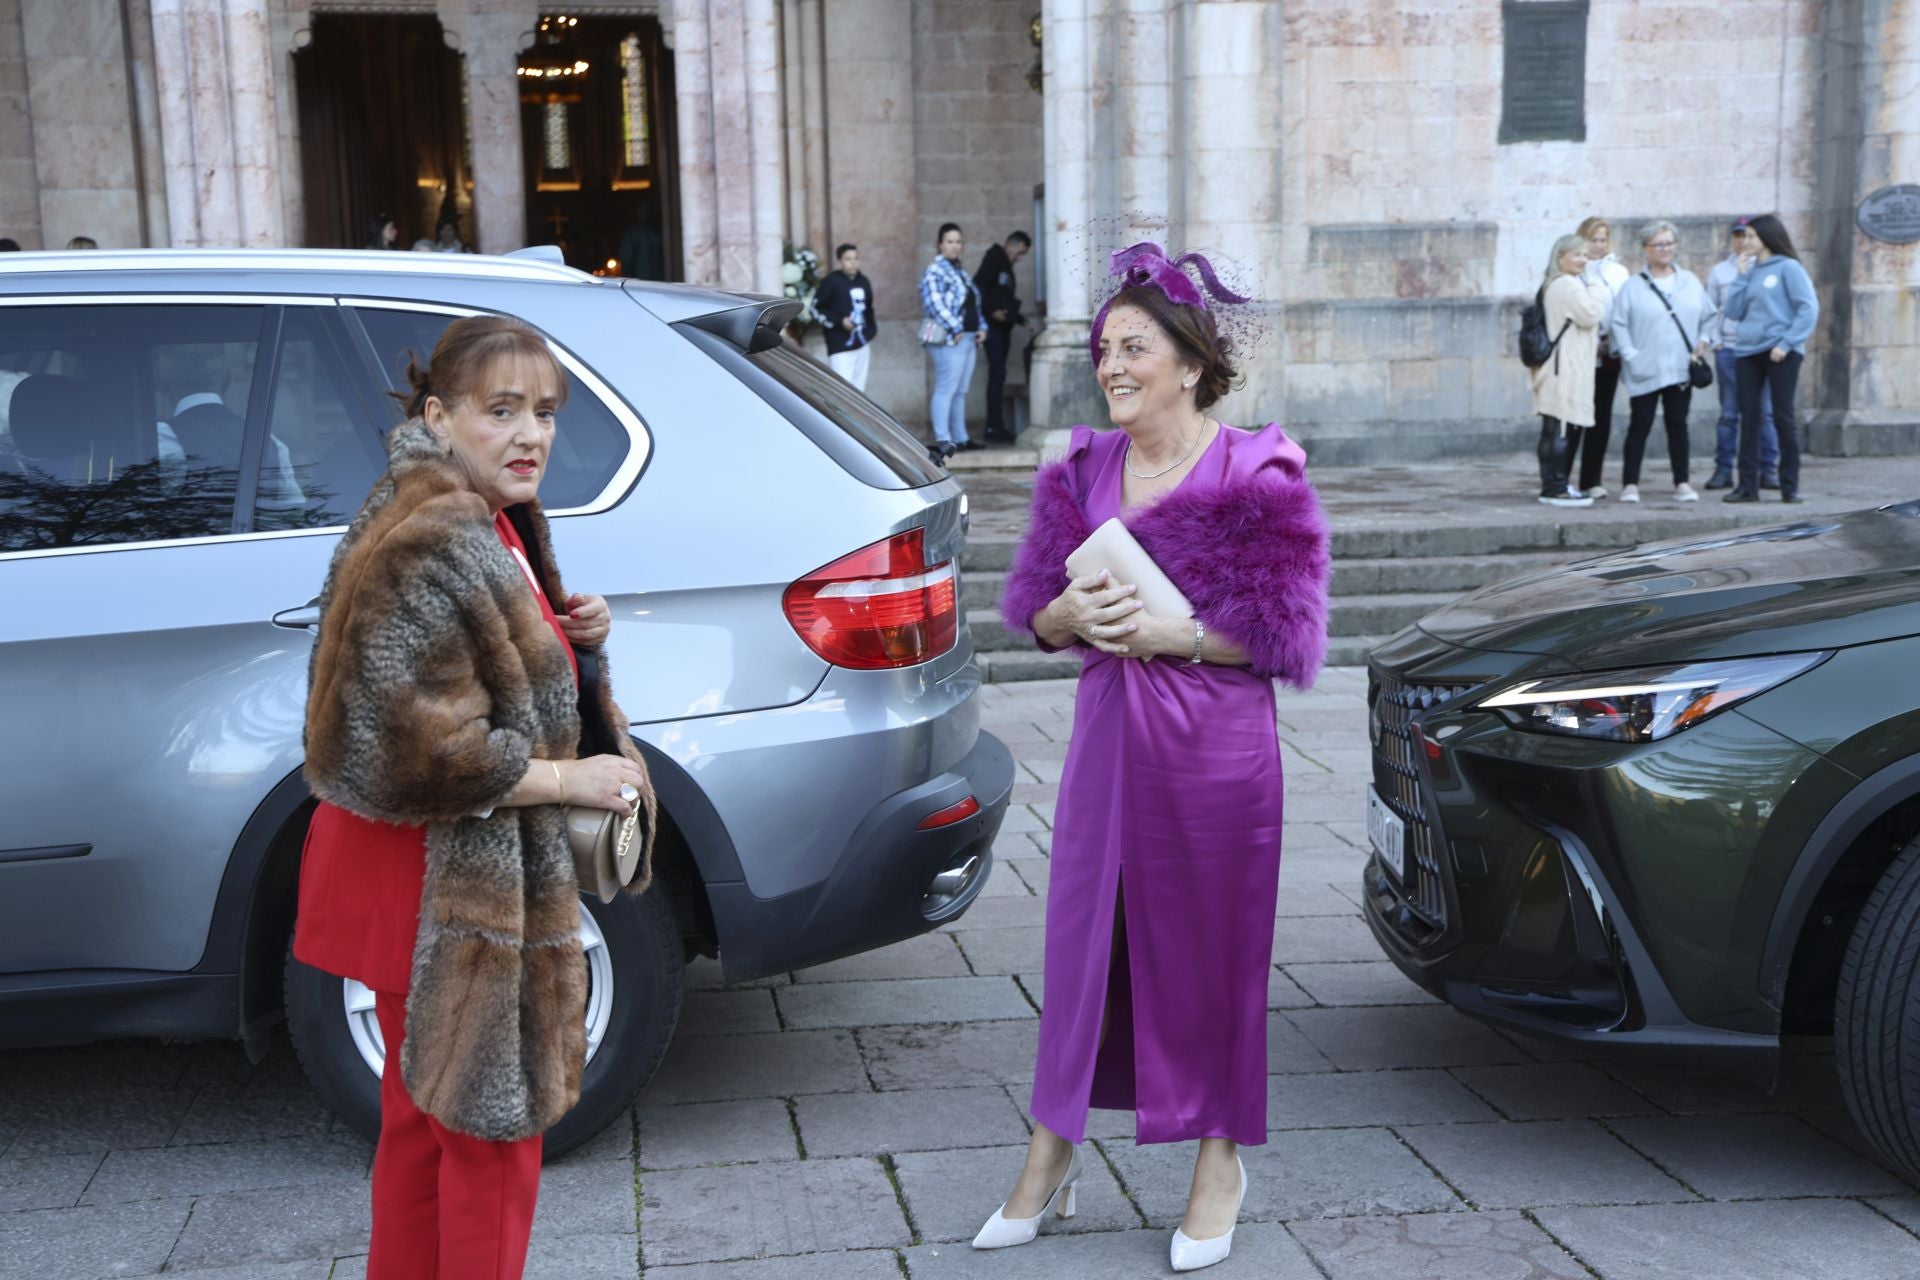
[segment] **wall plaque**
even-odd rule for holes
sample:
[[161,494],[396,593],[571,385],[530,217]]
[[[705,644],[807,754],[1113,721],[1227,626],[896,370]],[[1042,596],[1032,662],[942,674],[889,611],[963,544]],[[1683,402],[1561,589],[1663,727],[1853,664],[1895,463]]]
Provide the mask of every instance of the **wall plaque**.
[[1503,0],[1504,47],[1501,120],[1498,137],[1500,143],[1553,140],[1585,141],[1584,99],[1586,40],[1589,0]]
[[1857,208],[1857,222],[1861,230],[1871,238],[1888,243],[1905,244],[1920,242],[1920,184],[1902,184],[1882,188],[1868,195]]

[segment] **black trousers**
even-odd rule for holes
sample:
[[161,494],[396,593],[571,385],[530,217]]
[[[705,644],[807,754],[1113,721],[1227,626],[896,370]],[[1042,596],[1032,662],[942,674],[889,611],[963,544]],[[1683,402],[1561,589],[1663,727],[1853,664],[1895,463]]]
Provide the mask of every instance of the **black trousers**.
[[1646,446],[1657,409],[1664,420],[1669,458],[1675,485],[1686,483],[1689,471],[1689,446],[1687,424],[1692,388],[1690,383],[1682,383],[1630,398],[1630,422],[1624,450],[1623,484],[1638,485]]
[[1580,456],[1580,472],[1579,487],[1583,492],[1600,484],[1609,440],[1612,414],[1621,372],[1621,362],[1618,357],[1609,355],[1602,358],[1595,371],[1594,425],[1585,430]]
[[1574,426],[1563,426],[1560,419],[1542,414],[1542,424],[1537,449],[1541,484],[1540,497],[1563,497],[1567,495],[1569,475],[1584,436],[1590,436],[1592,430]]
[[1738,490],[1757,496],[1762,472],[1760,458],[1761,394],[1769,395],[1779,447],[1778,473],[1782,497],[1793,497],[1799,490],[1801,453],[1794,408],[1798,377],[1805,357],[1792,352],[1782,361],[1774,364],[1768,351],[1737,358],[1736,379],[1740,412]]
[[984,344],[988,371],[986,391],[986,415],[985,438],[989,440],[1013,440],[1014,433],[1004,420],[1004,393],[1008,358],[1013,326],[988,322]]

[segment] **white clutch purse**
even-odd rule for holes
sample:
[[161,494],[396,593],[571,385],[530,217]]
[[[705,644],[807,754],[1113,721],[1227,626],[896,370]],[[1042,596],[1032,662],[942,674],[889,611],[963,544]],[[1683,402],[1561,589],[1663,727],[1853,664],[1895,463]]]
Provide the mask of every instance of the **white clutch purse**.
[[1136,585],[1136,597],[1154,616],[1184,619],[1194,617],[1191,604],[1145,550],[1122,521],[1117,516],[1100,525],[1080,546],[1067,556],[1065,566],[1070,579],[1108,571],[1116,584]]

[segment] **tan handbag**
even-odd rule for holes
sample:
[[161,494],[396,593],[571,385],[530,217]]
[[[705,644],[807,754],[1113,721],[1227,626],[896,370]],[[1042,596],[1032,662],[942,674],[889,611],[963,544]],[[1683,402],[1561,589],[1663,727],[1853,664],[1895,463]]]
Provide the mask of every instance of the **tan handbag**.
[[580,890],[595,893],[603,903],[608,903],[636,877],[645,842],[635,837],[643,806],[636,804],[633,813],[623,818],[610,810],[571,805],[564,807],[569,843]]

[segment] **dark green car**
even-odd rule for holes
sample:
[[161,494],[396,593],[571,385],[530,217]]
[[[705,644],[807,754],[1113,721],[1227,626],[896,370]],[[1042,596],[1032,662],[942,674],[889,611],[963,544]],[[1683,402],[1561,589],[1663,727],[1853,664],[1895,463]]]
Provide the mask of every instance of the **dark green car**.
[[1373,762],[1365,914],[1384,950],[1412,979],[1457,1007],[1500,1025],[1588,1045],[1772,1074],[1781,1032],[1834,1033],[1845,1095],[1862,1130],[1909,1175],[1920,1176],[1920,598],[1920,502],[1787,525],[1647,546],[1491,585],[1421,620],[1370,654],[1369,723]]

